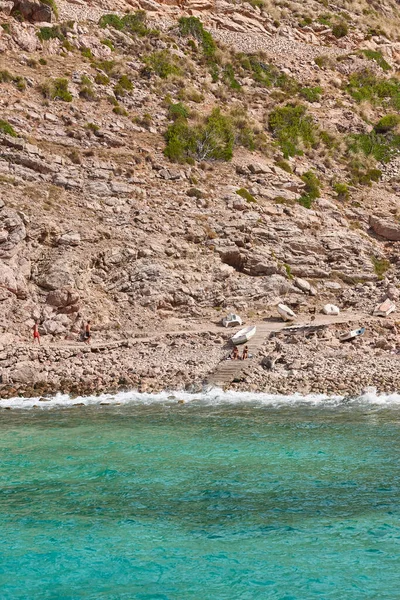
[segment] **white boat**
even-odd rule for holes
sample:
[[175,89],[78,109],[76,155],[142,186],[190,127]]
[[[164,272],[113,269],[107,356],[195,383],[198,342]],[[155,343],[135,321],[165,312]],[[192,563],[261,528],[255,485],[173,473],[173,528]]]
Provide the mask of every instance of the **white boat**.
[[396,307],[394,303],[388,297],[384,302],[375,308],[374,313],[375,316],[379,316],[386,317],[396,310]]
[[356,329],[346,333],[340,336],[339,340],[342,342],[349,341],[354,339],[359,336],[363,335],[365,332],[365,327],[361,327],[363,328]]
[[331,315],[336,316],[340,314],[340,309],[335,305],[331,304],[327,304],[323,307],[322,312],[326,315]]
[[278,304],[277,309],[280,315],[284,321],[293,321],[296,319],[296,315],[289,307],[282,303]]
[[225,327],[234,326],[238,326],[242,325],[242,320],[240,316],[236,314],[232,313],[231,313],[222,319],[222,325]]
[[247,342],[255,335],[256,331],[256,326],[254,325],[242,329],[237,332],[231,339],[233,345],[238,345],[243,344]]

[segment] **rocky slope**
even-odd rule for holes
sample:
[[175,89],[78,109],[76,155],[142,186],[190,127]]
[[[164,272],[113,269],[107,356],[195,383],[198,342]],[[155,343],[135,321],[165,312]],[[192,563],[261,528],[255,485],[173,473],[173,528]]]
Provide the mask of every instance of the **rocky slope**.
[[[399,9],[395,2],[372,4],[301,2],[264,3],[188,1],[176,4],[148,1],[38,2],[0,1],[0,328],[2,392],[6,396],[35,385],[37,389],[103,388],[111,385],[176,386],[202,379],[223,357],[225,337],[214,326],[226,311],[239,311],[248,322],[273,316],[280,298],[301,314],[320,309],[327,301],[368,314],[384,297],[398,298],[399,176],[400,43],[398,39]],[[159,352],[149,345],[131,353],[114,348],[108,358],[86,357],[94,353],[64,349],[66,342],[76,342],[83,320],[92,319],[95,340],[131,340],[136,336],[158,338]],[[43,343],[57,342],[59,350],[29,350],[31,328],[38,319]],[[257,387],[270,386],[270,375],[255,367]],[[383,334],[371,323],[370,349]],[[378,355],[385,362],[391,344]],[[311,284],[312,293],[301,284],[304,278]],[[296,378],[281,389],[296,388]],[[186,330],[184,338],[167,335]]]

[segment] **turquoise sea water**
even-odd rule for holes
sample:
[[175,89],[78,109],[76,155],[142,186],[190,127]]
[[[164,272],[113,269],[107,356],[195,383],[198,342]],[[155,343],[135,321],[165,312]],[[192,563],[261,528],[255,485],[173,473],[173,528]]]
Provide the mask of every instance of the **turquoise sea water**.
[[90,599],[219,600],[253,599],[314,600],[400,599],[400,405],[389,401],[378,403],[364,399],[348,403],[291,399],[276,401],[237,395],[220,401],[201,398],[182,404],[165,396],[152,401],[148,396],[122,405],[53,408],[49,410],[13,410],[0,412],[0,600]]

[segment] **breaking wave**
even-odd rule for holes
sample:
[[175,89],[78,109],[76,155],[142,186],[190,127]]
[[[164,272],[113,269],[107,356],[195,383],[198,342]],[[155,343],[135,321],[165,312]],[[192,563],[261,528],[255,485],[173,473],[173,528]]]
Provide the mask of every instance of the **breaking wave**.
[[400,407],[400,393],[378,394],[374,388],[370,388],[361,395],[357,397],[318,394],[300,395],[302,394],[278,395],[265,393],[234,391],[224,391],[218,388],[213,388],[206,391],[197,393],[191,393],[184,391],[166,391],[158,393],[143,393],[134,391],[88,396],[71,397],[66,394],[57,394],[53,396],[43,397],[0,399],[0,409],[40,409],[44,410],[83,406],[132,405],[142,405],[147,406],[153,404],[173,405],[180,404],[193,404],[197,406],[228,405],[240,405],[269,406],[274,408],[287,407],[325,407],[329,408],[349,406],[359,407],[366,406],[384,407],[391,408]]

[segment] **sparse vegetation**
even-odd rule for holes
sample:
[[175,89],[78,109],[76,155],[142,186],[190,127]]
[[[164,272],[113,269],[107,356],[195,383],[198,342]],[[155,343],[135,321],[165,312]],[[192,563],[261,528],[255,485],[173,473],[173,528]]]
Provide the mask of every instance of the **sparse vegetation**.
[[381,280],[383,279],[385,274],[390,268],[390,261],[386,259],[382,258],[379,258],[375,256],[372,256],[371,259],[373,266],[375,274],[379,277],[377,278]]
[[144,58],[144,61],[148,68],[157,75],[162,78],[165,79],[172,75],[181,75],[182,71],[177,57],[167,50],[160,50],[152,53]]
[[108,14],[104,15],[100,18],[99,25],[102,28],[110,27],[120,31],[141,36],[145,36],[149,34],[155,34],[156,32],[147,28],[146,21],[146,14],[144,10],[139,10],[134,13],[129,13],[121,17],[115,14]]
[[384,58],[381,51],[376,51],[368,49],[364,49],[360,52],[369,59],[375,61],[384,71],[388,71],[393,70],[391,66]]
[[0,132],[4,134],[8,135],[12,137],[18,137],[18,135],[14,129],[11,124],[4,120],[0,119]]
[[323,92],[322,88],[319,86],[315,86],[317,87],[307,87],[301,88],[299,92],[300,96],[306,100],[311,103],[318,102],[320,101],[320,97]]
[[190,114],[189,110],[185,105],[180,102],[175,104],[170,104],[168,108],[168,115],[171,120],[175,121],[179,118],[185,118],[185,119],[189,118]]
[[314,200],[320,197],[320,182],[315,173],[311,171],[307,171],[301,178],[305,185],[303,192],[299,200],[299,203],[306,208],[310,208]]
[[246,189],[245,188],[241,188],[237,190],[236,189],[236,194],[246,200],[246,202],[251,203],[255,203],[257,202],[253,195]]
[[56,79],[51,79],[41,85],[41,91],[44,97],[51,100],[60,100],[66,102],[71,102],[73,98],[72,95],[68,89],[68,80],[65,78],[54,78]]
[[342,201],[346,201],[350,198],[350,193],[348,185],[344,183],[337,182],[333,184],[333,188],[337,195],[337,199]]
[[189,124],[187,119],[183,117],[178,118],[167,130],[165,136],[167,144],[165,151],[165,155],[172,160],[178,162],[192,162],[195,160],[229,160],[232,158],[234,143],[234,133],[232,124],[229,118],[223,115],[219,109],[214,109],[211,114],[199,122],[193,125]]
[[277,108],[270,113],[269,118],[269,128],[276,139],[286,159],[292,156],[303,154],[303,149],[311,147],[317,143],[317,129],[311,117],[307,113],[305,106],[301,105],[288,104],[286,106]]
[[345,37],[348,33],[349,29],[348,24],[344,21],[340,21],[332,25],[332,33],[335,37],[339,39]]
[[133,84],[132,82],[127,75],[122,75],[119,79],[117,83],[114,88],[114,92],[116,96],[120,98],[124,96],[126,92],[129,92],[133,90]]
[[396,78],[383,79],[378,77],[371,70],[366,70],[354,73],[350,76],[348,84],[346,88],[348,92],[357,102],[368,101],[377,106],[390,106],[400,111],[400,81]]
[[283,159],[280,159],[275,162],[276,166],[277,166],[288,173],[292,173],[292,169],[290,165],[287,161]]

